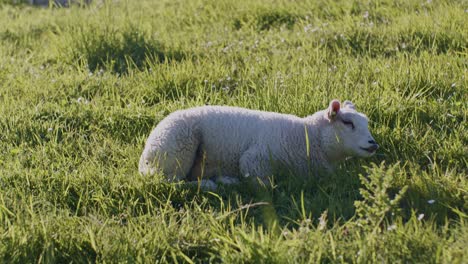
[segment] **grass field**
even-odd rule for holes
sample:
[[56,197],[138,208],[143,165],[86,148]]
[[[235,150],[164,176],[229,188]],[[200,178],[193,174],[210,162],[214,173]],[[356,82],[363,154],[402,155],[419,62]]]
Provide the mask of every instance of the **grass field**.
[[[38,8],[8,0],[0,1],[0,263],[167,262],[286,263],[467,263],[468,255],[468,102],[467,76],[468,6],[466,1],[382,0],[378,1],[276,0],[226,0],[96,1],[88,7]],[[300,175],[273,175],[274,185],[263,188],[247,185],[223,188],[214,194],[162,182],[162,175],[143,177],[137,173],[137,164],[146,138],[153,127],[171,111],[206,104],[232,105],[305,116],[325,108],[332,98],[352,100],[370,119],[370,130],[381,147],[374,157],[365,160],[349,159],[334,174],[306,180]]]

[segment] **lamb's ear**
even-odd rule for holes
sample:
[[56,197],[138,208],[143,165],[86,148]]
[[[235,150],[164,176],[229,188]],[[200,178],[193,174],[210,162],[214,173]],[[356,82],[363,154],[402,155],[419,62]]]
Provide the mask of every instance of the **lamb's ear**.
[[333,120],[335,119],[340,109],[340,101],[336,99],[335,99],[331,101],[327,111],[327,115],[328,119]]
[[350,108],[356,110],[356,107],[355,106],[351,101],[347,100],[345,102],[344,100],[343,107],[345,107]]

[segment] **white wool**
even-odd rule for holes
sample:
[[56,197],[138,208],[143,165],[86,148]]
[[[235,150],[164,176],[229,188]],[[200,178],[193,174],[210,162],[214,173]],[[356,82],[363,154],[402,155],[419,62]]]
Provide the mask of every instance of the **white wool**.
[[[378,147],[367,128],[367,117],[356,111],[354,105],[348,101],[344,101],[344,108],[340,108],[339,101],[333,100],[329,108],[304,118],[291,115],[245,109],[236,107],[218,106],[204,106],[174,112],[160,122],[149,136],[139,164],[139,170],[143,175],[152,174],[159,170],[170,180],[195,180],[201,177],[205,179],[220,176],[229,177],[233,180],[221,180],[219,181],[231,183],[242,177],[258,177],[263,180],[274,174],[274,166],[283,166],[298,174],[307,175],[322,169],[331,170],[335,163],[341,161],[350,156],[371,156]],[[353,129],[348,122],[352,122]]]

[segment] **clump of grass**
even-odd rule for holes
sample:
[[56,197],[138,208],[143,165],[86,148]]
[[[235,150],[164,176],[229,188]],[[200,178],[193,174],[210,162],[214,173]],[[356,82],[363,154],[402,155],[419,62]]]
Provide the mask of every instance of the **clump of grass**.
[[182,60],[184,56],[182,52],[177,50],[172,50],[166,47],[159,41],[142,32],[136,28],[127,28],[122,32],[118,30],[110,28],[103,30],[104,31],[94,28],[88,29],[97,33],[91,34],[83,31],[77,38],[73,40],[74,44],[72,48],[73,60],[83,60],[88,66],[91,72],[94,72],[101,69],[120,74],[125,73],[132,69],[142,70],[149,67],[150,63],[160,63],[169,62],[173,60],[178,61]]
[[235,29],[239,29],[242,27],[252,27],[259,31],[274,29],[278,29],[283,26],[289,29],[291,29],[298,20],[299,16],[295,14],[291,13],[286,10],[276,10],[264,9],[260,9],[253,12],[246,14],[240,18],[236,18],[233,23]]
[[[11,263],[36,262],[246,262],[260,263],[347,262],[407,262],[462,263],[467,257],[467,155],[466,62],[464,56],[467,36],[463,1],[395,1],[363,2],[344,0],[337,3],[326,1],[276,1],[274,9],[270,1],[147,1],[97,1],[85,8],[36,8],[7,1],[0,1],[0,125],[0,261]],[[306,116],[326,107],[332,98],[352,100],[370,119],[370,129],[380,146],[377,155],[367,160],[349,159],[333,172],[314,179],[279,170],[270,186],[259,188],[246,184],[221,187],[215,194],[163,181],[164,175],[143,177],[137,173],[137,165],[146,137],[158,122],[174,110],[207,104],[231,105]]]

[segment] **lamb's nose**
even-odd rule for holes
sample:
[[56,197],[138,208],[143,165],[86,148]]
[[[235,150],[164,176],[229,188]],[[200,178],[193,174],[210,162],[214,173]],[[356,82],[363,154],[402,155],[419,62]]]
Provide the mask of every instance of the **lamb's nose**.
[[371,145],[368,149],[372,152],[376,151],[379,147],[379,146],[373,138],[370,140],[368,140],[368,143],[372,144]]
[[376,151],[379,147],[379,145],[374,142],[376,141],[372,141],[375,143],[371,145],[368,149],[369,150],[372,152]]

